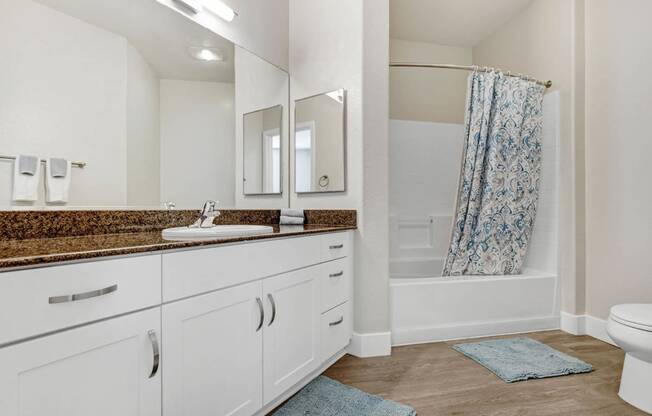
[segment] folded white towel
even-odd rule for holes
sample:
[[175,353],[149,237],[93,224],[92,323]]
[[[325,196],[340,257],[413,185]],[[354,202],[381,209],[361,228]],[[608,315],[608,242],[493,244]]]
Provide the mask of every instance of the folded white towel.
[[304,211],[300,209],[290,209],[282,208],[280,214],[281,216],[292,217],[304,218]]
[[[12,200],[19,202],[27,202],[36,201],[38,198],[38,187],[41,176],[41,167],[40,158],[35,156],[21,155],[17,155],[14,165],[14,172],[13,185]],[[33,162],[35,158],[37,162],[36,161],[35,168]],[[25,169],[27,165],[31,165],[29,169]],[[27,173],[21,173],[21,169],[26,172]]]
[[[67,160],[63,166],[65,172],[62,172],[62,166],[61,159],[49,159],[46,164],[46,173],[45,177],[46,191],[46,202],[51,203],[64,203],[68,202],[71,177],[71,162]],[[54,165],[56,169],[56,173],[52,171]]]
[[300,225],[304,224],[304,218],[300,217],[281,216],[279,221],[280,225]]

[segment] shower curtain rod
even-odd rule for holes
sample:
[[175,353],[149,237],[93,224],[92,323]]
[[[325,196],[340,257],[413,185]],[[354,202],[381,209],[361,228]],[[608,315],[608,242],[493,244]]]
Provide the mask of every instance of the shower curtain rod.
[[[428,68],[438,68],[462,70],[484,72],[502,72],[499,68],[485,67],[474,65],[465,65],[443,64],[408,63],[390,62],[389,66],[394,67]],[[532,81],[547,88],[552,87],[552,81],[543,81],[517,73],[512,73],[508,71],[504,73],[506,76],[517,77],[523,79]]]

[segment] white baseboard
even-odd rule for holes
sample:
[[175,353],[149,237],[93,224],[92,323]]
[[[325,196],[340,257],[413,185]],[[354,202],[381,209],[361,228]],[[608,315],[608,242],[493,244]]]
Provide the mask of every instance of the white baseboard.
[[499,335],[533,332],[536,331],[558,329],[560,325],[560,319],[557,317],[545,317],[520,320],[481,322],[430,327],[401,330],[394,328],[392,331],[392,345],[395,346],[444,341]]
[[382,332],[378,333],[353,333],[352,339],[348,351],[349,354],[357,357],[364,358],[382,356],[387,356],[391,355],[391,338],[391,332]]
[[561,330],[574,335],[586,335],[586,322],[585,315],[575,315],[564,312],[561,312],[561,326],[560,324]]
[[616,345],[614,341],[609,336],[606,329],[607,322],[605,320],[588,315],[576,315],[563,312],[561,314],[561,329],[566,332],[576,335],[588,335],[607,343],[614,345]]

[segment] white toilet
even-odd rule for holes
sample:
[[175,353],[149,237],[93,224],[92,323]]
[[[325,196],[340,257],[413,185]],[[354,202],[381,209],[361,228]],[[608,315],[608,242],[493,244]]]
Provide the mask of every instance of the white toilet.
[[648,413],[652,413],[652,304],[625,304],[612,306],[607,325],[607,332],[614,342],[623,349],[626,353],[619,393],[621,398],[632,405]]

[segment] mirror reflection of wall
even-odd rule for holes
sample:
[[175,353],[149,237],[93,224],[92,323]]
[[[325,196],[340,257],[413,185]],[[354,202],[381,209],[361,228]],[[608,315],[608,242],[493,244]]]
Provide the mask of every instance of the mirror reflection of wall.
[[281,105],[245,114],[243,122],[244,140],[244,195],[268,194],[278,194],[282,192],[282,146],[281,142],[283,113],[283,109]]
[[[236,191],[239,174],[236,170],[237,125],[242,115],[236,116],[236,95],[254,97],[266,93],[247,82],[236,84],[236,45],[154,0],[5,0],[0,18],[0,55],[13,57],[0,64],[0,155],[31,154],[43,158],[58,157],[87,163],[85,168],[72,168],[69,198],[63,205],[71,207],[129,207],[160,208],[164,202],[171,201],[179,208],[197,209],[208,199],[219,200],[222,207],[234,207],[238,204]],[[0,210],[20,206],[45,207],[44,180],[40,180],[38,200],[26,203],[12,201],[13,162],[0,159]],[[260,68],[268,67],[275,77],[284,77],[287,86],[287,73],[253,55],[259,78],[263,76]],[[287,87],[284,94],[274,94],[274,103],[287,107]],[[279,190],[271,179],[265,189]],[[237,68],[240,73],[248,72],[246,68]]]
[[[236,74],[236,205],[266,209],[280,209],[288,206],[289,170],[288,154],[289,144],[289,113],[287,105],[279,106],[280,103],[289,103],[289,78],[287,73],[265,61],[243,48],[235,46]],[[267,138],[266,146],[260,147],[264,134]],[[276,168],[277,158],[280,169]]]
[[295,166],[295,193],[334,192],[346,191],[345,130],[345,105],[346,95],[343,89],[295,101],[295,133],[294,144]]

